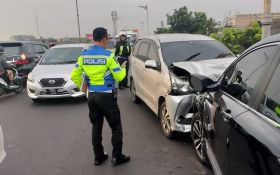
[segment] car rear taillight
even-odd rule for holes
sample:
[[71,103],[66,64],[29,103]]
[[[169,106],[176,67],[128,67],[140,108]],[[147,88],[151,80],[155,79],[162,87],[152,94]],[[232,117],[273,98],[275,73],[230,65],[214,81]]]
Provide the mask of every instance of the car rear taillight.
[[28,61],[27,57],[25,53],[21,53],[23,54],[20,54],[20,58],[17,60],[15,62],[16,65],[22,65],[29,64],[29,59]]

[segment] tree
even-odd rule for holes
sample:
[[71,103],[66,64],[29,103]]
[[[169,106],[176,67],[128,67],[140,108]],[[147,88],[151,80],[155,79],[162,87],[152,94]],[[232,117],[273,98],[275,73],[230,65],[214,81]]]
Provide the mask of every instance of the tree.
[[239,54],[248,48],[252,45],[261,40],[262,36],[262,31],[260,25],[257,23],[255,23],[250,27],[242,29],[232,28],[226,28],[220,33],[212,33],[210,36],[220,41],[224,44],[235,54]]
[[167,14],[167,24],[171,26],[167,28],[159,28],[154,32],[157,33],[183,33],[200,34],[209,35],[210,33],[217,32],[217,27],[216,29],[217,24],[213,18],[208,18],[205,12],[195,12],[189,11],[187,7],[185,6],[177,10],[175,9],[173,14],[171,15]]
[[165,28],[157,28],[155,32],[156,34],[167,33],[172,33],[171,28],[167,27],[163,27]]

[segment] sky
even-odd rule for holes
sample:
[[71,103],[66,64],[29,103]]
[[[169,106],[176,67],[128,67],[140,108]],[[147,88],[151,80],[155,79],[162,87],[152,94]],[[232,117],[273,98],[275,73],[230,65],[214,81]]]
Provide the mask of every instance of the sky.
[[[138,28],[143,34],[146,21],[146,12],[137,6],[148,4],[149,8],[150,31],[153,31],[160,26],[163,20],[166,26],[166,14],[172,14],[174,10],[186,5],[191,11],[197,11],[206,12],[208,16],[221,22],[230,11],[233,15],[235,12],[244,13],[261,13],[263,8],[263,0],[78,0],[80,16],[81,33],[84,37],[87,33],[91,33],[94,28],[102,26],[108,28],[109,32],[112,33],[112,26],[111,11],[116,10],[121,19],[118,22],[118,29],[131,28],[131,29]],[[0,0],[0,14],[1,18],[0,29],[0,40],[8,40],[12,35],[23,34],[27,34],[37,36],[35,13],[35,7],[37,10],[40,36],[60,38],[65,37],[77,37],[78,33],[76,13],[75,4],[75,0]],[[280,0],[272,0],[272,12],[280,12]]]

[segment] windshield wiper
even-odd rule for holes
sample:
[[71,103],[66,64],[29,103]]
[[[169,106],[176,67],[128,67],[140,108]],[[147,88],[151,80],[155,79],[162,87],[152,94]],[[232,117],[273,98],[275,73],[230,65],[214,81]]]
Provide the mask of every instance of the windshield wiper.
[[78,61],[73,61],[75,60],[71,61],[59,62],[42,62],[39,64],[46,65],[51,65],[64,64],[73,64],[77,62]]
[[70,64],[78,62],[73,60],[72,61],[58,62],[55,64]]
[[201,52],[199,52],[195,54],[190,56],[191,57],[189,57],[184,61],[189,61],[201,54]]

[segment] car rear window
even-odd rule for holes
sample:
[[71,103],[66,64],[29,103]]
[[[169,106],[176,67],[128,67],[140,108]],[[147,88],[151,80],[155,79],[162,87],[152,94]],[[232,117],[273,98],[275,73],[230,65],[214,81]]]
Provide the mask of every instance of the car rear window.
[[21,43],[2,43],[0,44],[3,48],[4,46],[4,52],[5,56],[9,57],[10,56],[15,56],[19,55],[21,51],[22,45]]
[[230,57],[234,56],[226,47],[219,42],[215,40],[200,40],[202,41],[196,40],[198,41],[179,41],[173,42],[161,43],[162,56],[163,56],[165,62],[168,66],[175,62],[194,61],[205,60],[221,58]]

